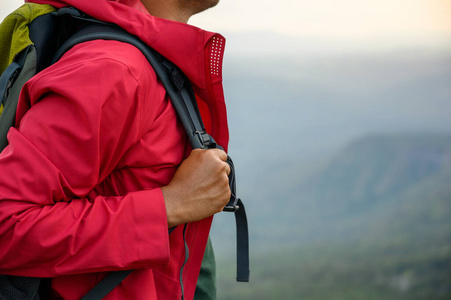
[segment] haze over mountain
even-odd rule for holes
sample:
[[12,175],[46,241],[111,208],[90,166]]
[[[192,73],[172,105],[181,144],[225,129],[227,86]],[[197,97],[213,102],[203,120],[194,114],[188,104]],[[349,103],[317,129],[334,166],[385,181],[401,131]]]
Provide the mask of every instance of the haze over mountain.
[[231,134],[230,152],[237,168],[239,196],[245,201],[251,234],[251,284],[233,284],[235,248],[233,215],[221,213],[215,217],[212,237],[219,264],[220,299],[278,298],[289,299],[446,299],[451,295],[451,220],[451,121],[451,56],[449,51],[425,47],[381,51],[345,52],[325,55],[270,55],[264,56],[236,55],[226,60],[225,79]]
[[[245,55],[234,55],[225,62],[224,78],[231,128],[231,152],[236,148],[240,155],[255,157],[255,149],[273,155],[277,152],[303,157],[330,155],[352,139],[372,132],[392,132],[445,131],[451,130],[449,119],[451,87],[448,83],[451,79],[451,55],[449,50],[426,49],[400,49],[376,52],[354,52],[348,49],[339,54],[313,55],[291,54],[269,55],[265,57]],[[246,139],[258,144],[252,147]]]

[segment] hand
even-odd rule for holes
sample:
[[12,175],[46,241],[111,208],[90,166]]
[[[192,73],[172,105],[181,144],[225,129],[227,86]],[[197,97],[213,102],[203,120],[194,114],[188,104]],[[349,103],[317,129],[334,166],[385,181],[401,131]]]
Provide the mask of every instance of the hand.
[[217,149],[212,149],[206,150],[195,149],[190,154],[186,160],[184,160],[176,172],[169,185],[161,188],[165,200],[168,223],[168,227],[172,227],[181,224],[197,221],[215,214],[221,212],[230,199],[231,193],[228,180],[228,175],[230,172],[230,166],[226,163],[227,155],[224,151]]

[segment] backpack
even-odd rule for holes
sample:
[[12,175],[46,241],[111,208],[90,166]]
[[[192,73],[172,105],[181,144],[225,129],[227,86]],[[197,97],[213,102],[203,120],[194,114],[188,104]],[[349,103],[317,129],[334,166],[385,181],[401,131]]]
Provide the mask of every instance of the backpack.
[[[0,152],[9,144],[6,137],[9,128],[14,126],[17,104],[21,88],[32,76],[54,63],[67,51],[75,45],[87,41],[99,39],[114,40],[130,43],[139,49],[145,56],[163,84],[184,127],[193,149],[199,149],[221,148],[205,130],[190,82],[180,69],[136,37],[113,24],[105,23],[95,19],[74,8],[66,7],[57,10],[49,5],[26,3],[13,13],[23,17],[34,16],[25,20],[26,26],[17,26],[6,19],[0,26],[0,52],[2,56],[0,64]],[[231,199],[223,210],[235,213],[237,236],[237,281],[245,282],[249,281],[249,257],[247,220],[243,202],[236,196],[235,169],[232,161],[229,156],[227,160],[232,170],[229,176],[229,183],[232,193]],[[7,299],[46,299],[46,280],[40,278],[0,275],[0,300]],[[112,272],[87,294],[83,299],[102,299],[134,270],[121,271]]]

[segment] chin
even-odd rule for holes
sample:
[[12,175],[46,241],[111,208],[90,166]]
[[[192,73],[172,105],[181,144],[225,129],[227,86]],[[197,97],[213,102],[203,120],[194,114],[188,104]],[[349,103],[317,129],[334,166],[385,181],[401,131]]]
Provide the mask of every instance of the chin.
[[204,11],[215,6],[219,3],[219,0],[188,0],[188,2],[195,2],[193,3],[194,13],[192,14],[196,14]]

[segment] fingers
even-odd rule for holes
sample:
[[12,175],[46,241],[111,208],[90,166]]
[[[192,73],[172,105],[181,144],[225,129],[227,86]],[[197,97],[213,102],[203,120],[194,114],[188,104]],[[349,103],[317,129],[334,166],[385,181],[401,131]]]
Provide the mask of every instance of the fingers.
[[228,155],[227,154],[225,151],[218,149],[210,149],[206,151],[215,151],[218,156],[220,159],[220,160],[224,162],[226,167],[226,172],[228,176],[231,172],[231,168],[229,164],[227,162]]
[[227,153],[224,151],[220,149],[215,148],[213,149],[209,149],[205,150],[199,149],[194,149],[193,152],[198,152],[195,154],[199,154],[202,155],[202,152],[205,151],[203,154],[207,154],[207,156],[214,157],[218,159],[223,162],[224,166],[227,176],[231,173],[231,169],[230,165],[226,162],[228,157]]
[[227,160],[227,156],[228,157],[226,152],[220,149],[215,148],[213,149],[209,149],[206,151],[211,151],[216,153],[221,160],[225,162]]
[[224,163],[227,165],[226,170],[227,176],[229,176],[231,172],[231,168],[229,164],[226,162]]

